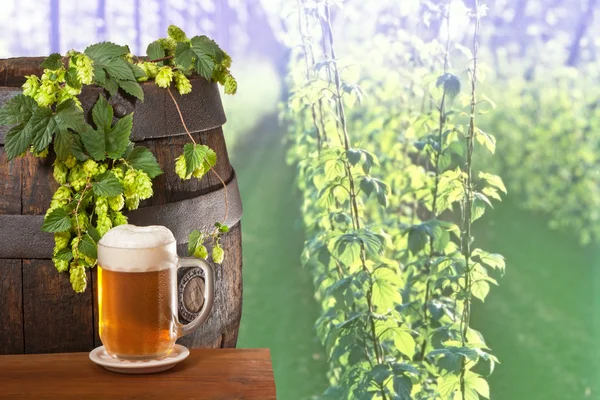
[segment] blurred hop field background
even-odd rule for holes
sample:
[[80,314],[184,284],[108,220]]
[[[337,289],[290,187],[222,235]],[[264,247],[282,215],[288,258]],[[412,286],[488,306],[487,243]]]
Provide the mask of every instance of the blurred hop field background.
[[545,400],[600,399],[599,337],[600,163],[600,6],[597,0],[374,0],[124,0],[3,0],[0,13],[0,57],[36,56],[76,49],[104,40],[130,45],[133,52],[143,55],[151,38],[165,36],[167,25],[175,23],[191,34],[209,34],[231,55],[239,87],[237,96],[223,96],[228,119],[225,129],[232,162],[238,173],[244,204],[244,309],[238,346],[271,348],[279,399],[450,399]]

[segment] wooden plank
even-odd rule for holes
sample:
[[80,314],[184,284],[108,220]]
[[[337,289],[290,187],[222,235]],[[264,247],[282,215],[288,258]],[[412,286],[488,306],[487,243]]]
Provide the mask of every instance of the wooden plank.
[[[22,280],[22,260],[10,259],[0,259],[0,354],[16,354],[24,352],[23,325]],[[3,147],[0,145],[0,214],[11,215],[17,215],[21,213],[21,160],[17,159],[9,162]]]
[[3,146],[0,146],[0,214],[21,214],[21,159],[16,159],[10,162],[9,163]]
[[235,347],[241,318],[242,306],[242,259],[241,222],[231,228],[229,232],[222,237],[222,246],[226,249],[224,262],[220,265],[213,265],[215,272],[215,296],[213,309],[207,321],[193,333],[179,339],[179,343],[189,348],[194,347]]
[[[184,145],[191,142],[187,135],[147,140],[137,143],[137,145],[148,147],[155,155],[164,172],[153,181],[154,196],[142,203],[140,207],[165,204],[171,202],[178,201],[201,195],[221,188],[222,184],[213,172],[209,172],[201,179],[181,180],[175,172],[175,161],[183,152]],[[213,168],[227,184],[232,178],[233,169],[230,165],[222,129],[217,128],[201,133],[194,133],[193,136],[197,143],[201,143],[207,145],[217,153],[217,165]]]
[[54,399],[69,400],[73,399],[104,400],[144,399],[148,400],[187,399],[222,400],[226,399],[247,400],[276,400],[276,392],[269,350],[265,349],[193,349],[187,359],[170,370],[161,373],[146,375],[128,375],[109,372],[91,362],[86,353],[36,355],[0,356],[0,376],[2,380],[0,399]]
[[67,274],[59,274],[50,260],[23,260],[23,293],[25,353],[46,353],[88,351],[94,348],[93,334],[92,295],[90,276],[90,272],[87,273],[88,285],[85,292],[80,294],[74,292],[72,288]]
[[[34,157],[32,154],[28,153],[22,158],[21,183],[21,188],[22,214],[27,215],[41,215],[45,214],[49,206],[52,196],[59,186],[54,180],[52,164],[54,160],[51,156],[44,159]],[[52,254],[48,254],[49,259]]]
[[23,330],[22,278],[22,264],[21,260],[0,259],[0,354],[19,354],[24,352]]

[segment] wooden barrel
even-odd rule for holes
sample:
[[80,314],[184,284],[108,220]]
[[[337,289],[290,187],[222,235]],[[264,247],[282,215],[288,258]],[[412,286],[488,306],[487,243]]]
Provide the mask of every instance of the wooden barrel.
[[[95,269],[88,271],[88,286],[83,294],[73,292],[67,274],[58,274],[51,260],[53,235],[38,230],[57,185],[52,176],[52,158],[38,159],[29,154],[9,162],[3,148],[6,126],[0,129],[0,354],[65,352],[88,351],[101,344],[98,334],[97,283]],[[133,141],[150,149],[156,156],[164,171],[154,182],[154,196],[140,204],[140,209],[129,214],[130,223],[166,225],[175,233],[180,255],[186,255],[187,236],[191,230],[207,226],[222,218],[224,193],[223,184],[211,173],[200,179],[182,181],[174,171],[175,160],[189,141],[171,98],[166,91],[151,83],[143,83],[145,101],[141,102],[121,92],[109,99],[118,118],[134,111]],[[235,173],[229,161],[222,126],[226,121],[217,85],[200,78],[192,79],[193,92],[180,97],[173,89],[187,124],[196,141],[207,145],[217,152],[218,161],[215,169],[227,184],[230,230],[222,239],[226,257],[221,265],[213,265],[216,274],[214,306],[208,321],[193,334],[178,341],[189,347],[235,347],[241,316],[242,295],[241,206]],[[0,106],[19,92],[25,75],[41,74],[41,58],[14,58],[0,61]],[[184,322],[198,312],[202,302],[203,276],[197,269],[180,271],[180,318]],[[86,87],[80,96],[87,118],[102,89],[98,87]]]

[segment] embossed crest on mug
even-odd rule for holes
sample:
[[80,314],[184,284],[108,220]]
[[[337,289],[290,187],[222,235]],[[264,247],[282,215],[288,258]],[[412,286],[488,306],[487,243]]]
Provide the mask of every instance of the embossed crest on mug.
[[[98,247],[98,287],[99,327],[100,337],[108,354],[114,357],[127,360],[145,360],[162,358],[168,355],[172,350],[178,337],[191,333],[207,319],[213,302],[214,292],[213,271],[211,266],[203,260],[190,258],[178,258],[176,250],[176,241],[170,230],[162,226],[139,227],[132,225],[121,225],[110,230],[100,241]],[[186,315],[185,322],[190,324],[184,325],[178,320],[178,298],[177,271],[180,267],[200,267],[204,274],[203,301],[198,310]]]

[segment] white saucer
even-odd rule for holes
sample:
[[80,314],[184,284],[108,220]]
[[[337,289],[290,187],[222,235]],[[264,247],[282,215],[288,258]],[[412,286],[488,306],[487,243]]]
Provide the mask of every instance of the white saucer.
[[176,343],[170,354],[162,359],[143,361],[132,361],[116,359],[108,354],[103,346],[96,348],[89,353],[90,360],[97,364],[102,366],[108,370],[114,372],[128,374],[146,374],[164,371],[171,368],[188,357],[190,351],[185,347]]

